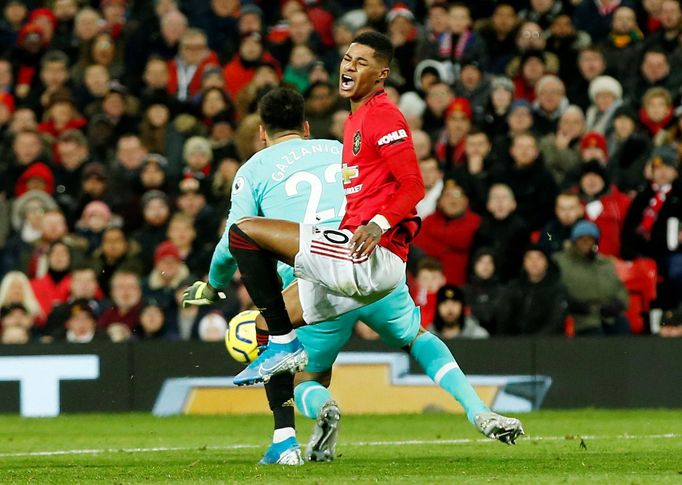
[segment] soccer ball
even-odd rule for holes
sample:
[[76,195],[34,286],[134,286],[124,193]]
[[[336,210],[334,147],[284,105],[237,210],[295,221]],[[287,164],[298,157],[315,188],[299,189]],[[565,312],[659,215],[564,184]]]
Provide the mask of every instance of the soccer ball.
[[256,318],[260,312],[252,310],[241,312],[230,320],[225,336],[225,344],[228,352],[237,362],[244,363],[250,363],[258,357],[258,346],[256,336]]

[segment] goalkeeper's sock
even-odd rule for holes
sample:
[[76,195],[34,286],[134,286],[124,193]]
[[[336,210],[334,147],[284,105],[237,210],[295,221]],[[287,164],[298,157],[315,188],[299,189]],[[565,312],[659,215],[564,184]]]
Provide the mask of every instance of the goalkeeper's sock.
[[410,353],[430,378],[459,402],[464,409],[468,420],[473,424],[476,415],[482,412],[490,411],[488,407],[484,404],[466,378],[449,349],[438,337],[428,331],[417,337],[411,346]]
[[260,310],[267,324],[270,335],[279,336],[291,334],[293,330],[281,293],[281,284],[276,270],[278,262],[268,253],[260,249],[256,243],[243,231],[235,224],[229,227],[229,247],[240,268],[242,280],[253,302]]
[[295,425],[293,392],[293,374],[286,372],[271,377],[268,383],[264,384],[270,408],[273,414],[274,420],[274,426],[273,443],[277,443],[291,437],[295,437]]
[[261,329],[257,327],[256,330],[256,339],[258,347],[262,346],[267,345],[269,340],[269,333],[267,330]]
[[296,386],[294,390],[295,401],[299,412],[305,416],[312,419],[316,419],[323,405],[333,398],[329,390],[316,381],[306,381]]

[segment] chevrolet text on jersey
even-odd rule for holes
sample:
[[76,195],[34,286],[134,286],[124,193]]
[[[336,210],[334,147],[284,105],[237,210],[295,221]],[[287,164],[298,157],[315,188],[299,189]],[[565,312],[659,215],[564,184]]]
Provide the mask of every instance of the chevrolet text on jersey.
[[408,137],[406,130],[402,129],[397,130],[382,136],[378,141],[378,146],[382,146]]

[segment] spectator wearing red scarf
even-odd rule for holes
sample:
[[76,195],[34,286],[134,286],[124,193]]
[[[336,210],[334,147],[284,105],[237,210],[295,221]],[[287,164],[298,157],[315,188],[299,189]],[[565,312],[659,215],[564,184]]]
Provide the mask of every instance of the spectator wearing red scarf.
[[459,165],[465,162],[465,144],[466,136],[471,129],[472,111],[471,104],[466,98],[460,97],[456,97],[451,102],[445,112],[445,127],[440,136],[435,147],[436,154],[439,160],[444,167],[446,172]]
[[180,101],[185,101],[201,92],[201,84],[204,71],[209,66],[219,64],[218,59],[215,53],[208,49],[206,35],[199,29],[188,29],[181,37],[178,56],[168,61],[168,92],[177,96]]
[[627,213],[621,236],[621,254],[624,259],[632,259],[638,257],[650,257],[656,260],[659,272],[665,281],[661,288],[663,292],[659,298],[664,308],[672,303],[682,301],[682,245],[680,241],[680,225],[679,220],[682,213],[682,190],[678,176],[679,156],[674,147],[669,145],[656,147],[650,160],[651,172],[651,182],[638,191]]

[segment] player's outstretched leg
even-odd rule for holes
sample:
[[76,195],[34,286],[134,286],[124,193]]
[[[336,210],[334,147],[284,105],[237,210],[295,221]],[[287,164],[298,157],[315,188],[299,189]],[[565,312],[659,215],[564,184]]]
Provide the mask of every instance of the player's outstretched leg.
[[317,381],[307,381],[295,386],[294,393],[297,407],[301,413],[307,417],[315,420],[315,426],[305,452],[305,460],[310,461],[324,462],[334,460],[336,456],[336,445],[338,437],[338,428],[341,415],[339,407],[333,399],[329,390]]
[[260,310],[267,323],[270,335],[269,345],[262,354],[234,379],[235,385],[250,385],[259,382],[266,382],[274,375],[285,372],[294,373],[304,368],[307,362],[307,355],[301,343],[297,338],[285,306],[276,269],[277,261],[271,253],[261,248],[237,223],[229,227],[229,243],[230,249],[240,268],[243,282],[253,301]]
[[300,447],[296,438],[293,395],[292,391],[294,375],[287,373],[274,375],[265,386],[268,401],[274,417],[274,430],[272,443],[261,460],[260,464],[301,465],[304,463],[301,454]]
[[464,409],[468,420],[482,433],[490,438],[497,439],[508,444],[514,444],[517,437],[524,434],[521,422],[515,418],[508,418],[492,412],[481,400],[466,378],[448,347],[436,336],[429,332],[425,332],[418,335],[410,347],[410,353],[433,381],[456,399]]

